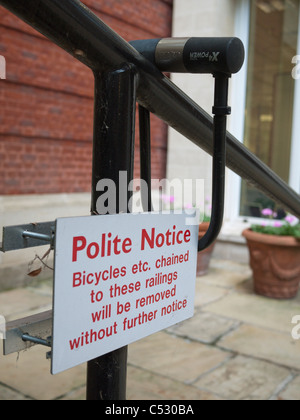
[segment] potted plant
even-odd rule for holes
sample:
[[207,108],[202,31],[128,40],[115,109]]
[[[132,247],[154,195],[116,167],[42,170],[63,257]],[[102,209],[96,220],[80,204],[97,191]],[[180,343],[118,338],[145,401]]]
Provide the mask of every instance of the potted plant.
[[243,235],[246,239],[250,254],[250,264],[253,271],[254,285],[254,289],[257,294],[271,298],[282,299],[291,299],[295,297],[299,291],[300,277],[300,225],[298,220],[292,216],[288,216],[283,220],[274,220],[278,215],[271,209],[266,209],[262,211],[262,216],[272,219],[260,225],[252,225],[251,229],[244,230]]

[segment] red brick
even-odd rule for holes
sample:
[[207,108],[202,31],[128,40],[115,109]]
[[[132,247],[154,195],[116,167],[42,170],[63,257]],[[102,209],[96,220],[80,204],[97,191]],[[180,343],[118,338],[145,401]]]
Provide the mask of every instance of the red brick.
[[[0,6],[0,53],[5,55],[7,63],[7,81],[0,81],[0,194],[20,194],[90,192],[92,149],[94,80],[90,70]],[[126,40],[171,36],[172,0],[86,0],[83,2]],[[164,178],[166,173],[167,132],[166,125],[153,116],[152,120],[152,178]],[[139,139],[137,130],[135,162],[135,177],[139,178]]]

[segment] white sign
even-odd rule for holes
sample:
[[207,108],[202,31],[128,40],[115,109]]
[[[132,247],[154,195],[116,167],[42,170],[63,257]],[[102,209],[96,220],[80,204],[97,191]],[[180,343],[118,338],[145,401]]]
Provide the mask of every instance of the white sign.
[[186,214],[128,214],[76,218],[58,219],[56,226],[55,265],[52,366],[52,374],[56,374],[115,350],[192,317],[194,313],[194,304],[198,235],[198,226],[190,225]]

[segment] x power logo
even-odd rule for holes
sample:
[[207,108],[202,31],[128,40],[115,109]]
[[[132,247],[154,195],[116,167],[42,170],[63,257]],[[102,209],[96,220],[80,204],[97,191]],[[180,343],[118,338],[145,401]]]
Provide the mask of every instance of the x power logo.
[[190,54],[190,60],[195,61],[202,59],[208,58],[210,62],[218,62],[218,58],[220,54],[220,52],[212,52],[212,54],[211,54],[208,52],[193,52],[191,53]]
[[209,58],[210,62],[218,62],[218,57],[220,53],[221,52],[212,52],[212,56],[211,54]]

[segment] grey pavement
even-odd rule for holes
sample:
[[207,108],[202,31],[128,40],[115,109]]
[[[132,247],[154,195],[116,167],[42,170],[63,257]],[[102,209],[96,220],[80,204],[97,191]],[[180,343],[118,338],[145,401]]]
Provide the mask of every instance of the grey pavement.
[[[300,400],[300,341],[293,340],[291,333],[293,326],[291,322],[293,317],[300,314],[300,294],[293,301],[278,301],[257,296],[253,293],[251,274],[249,266],[227,261],[213,260],[209,274],[197,279],[196,302],[196,309],[194,318],[129,346],[127,398],[133,400]],[[50,376],[50,362],[45,359],[46,348],[36,346],[27,351],[4,357],[0,352],[0,400],[85,400],[86,365],[82,365],[56,376]],[[51,309],[52,301],[52,282],[48,280],[40,282],[36,281],[30,287],[0,293],[0,303],[1,313],[8,321]]]

